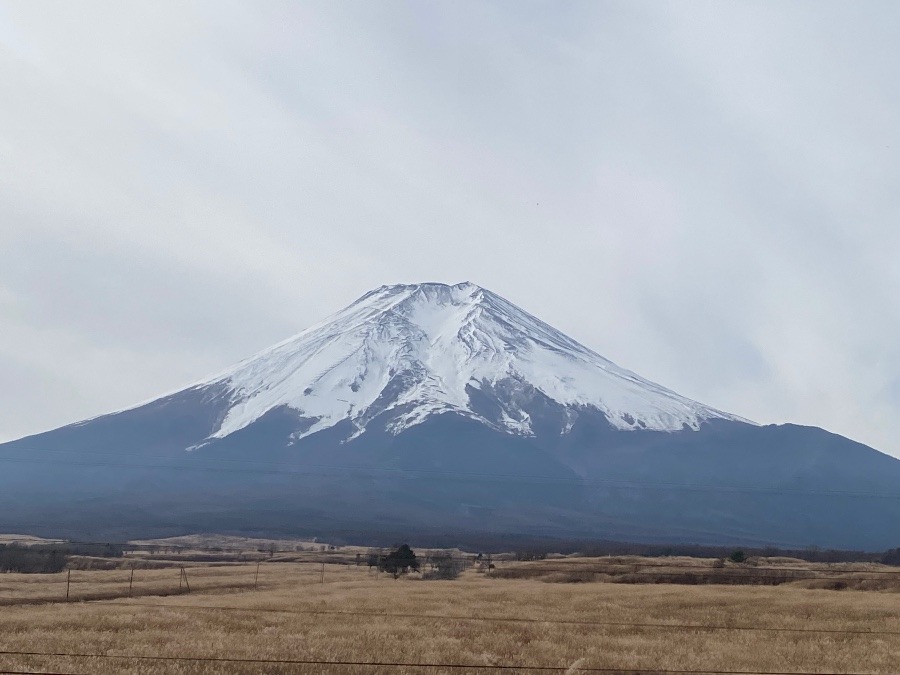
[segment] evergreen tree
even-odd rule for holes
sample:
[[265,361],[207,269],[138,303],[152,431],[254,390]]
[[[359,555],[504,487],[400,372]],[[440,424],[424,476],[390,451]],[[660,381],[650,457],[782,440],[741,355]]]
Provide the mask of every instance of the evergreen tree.
[[402,544],[398,548],[382,559],[379,568],[383,571],[391,573],[396,579],[402,574],[407,574],[410,570],[418,571],[420,566],[418,559],[408,544]]

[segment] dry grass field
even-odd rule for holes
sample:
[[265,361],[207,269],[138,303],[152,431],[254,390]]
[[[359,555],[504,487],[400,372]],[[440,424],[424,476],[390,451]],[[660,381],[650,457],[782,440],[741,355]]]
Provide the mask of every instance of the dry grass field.
[[[453,581],[425,581],[413,574],[399,579],[351,564],[326,563],[323,584],[321,564],[277,556],[260,563],[257,589],[256,562],[211,565],[194,561],[184,565],[190,593],[182,586],[181,566],[137,569],[129,598],[130,569],[73,570],[69,603],[64,600],[67,573],[52,575],[0,574],[0,672],[185,674],[202,673],[483,673],[504,665],[506,671],[581,672],[678,671],[762,673],[898,673],[900,662],[900,570],[870,565],[817,565],[790,560],[761,560],[742,566],[693,559],[573,558],[525,563],[503,561],[489,574],[470,569]],[[766,582],[744,584],[753,574]],[[396,664],[433,664],[429,667],[403,667]]]

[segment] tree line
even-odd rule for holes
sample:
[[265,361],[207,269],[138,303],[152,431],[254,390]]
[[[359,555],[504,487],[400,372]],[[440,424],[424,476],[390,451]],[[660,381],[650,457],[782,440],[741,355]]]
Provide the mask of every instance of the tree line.
[[71,556],[80,555],[99,557],[121,557],[123,553],[123,546],[115,544],[54,544],[50,545],[38,544],[27,545],[12,543],[10,544],[0,544],[0,572],[39,573],[56,573],[64,570]]

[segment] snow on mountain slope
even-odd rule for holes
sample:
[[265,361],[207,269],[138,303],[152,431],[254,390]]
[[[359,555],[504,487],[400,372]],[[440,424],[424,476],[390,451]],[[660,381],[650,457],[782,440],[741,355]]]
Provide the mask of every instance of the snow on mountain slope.
[[[516,401],[527,399],[532,387],[564,407],[573,419],[584,406],[598,409],[618,429],[680,430],[686,426],[697,430],[702,421],[716,418],[746,421],[690,400],[619,367],[493,293],[470,283],[453,285],[425,284],[383,286],[369,293],[332,317],[204,382],[197,386],[225,385],[231,392],[231,403],[221,426],[210,438],[222,438],[249,425],[274,408],[286,406],[297,411],[312,424],[294,436],[299,439],[348,419],[357,427],[354,436],[363,433],[369,420],[378,413],[390,412],[388,429],[395,434],[438,413],[452,411],[516,435],[532,435],[531,417]],[[470,389],[494,390],[499,383],[507,394],[501,420],[489,421],[473,409],[469,394]]]

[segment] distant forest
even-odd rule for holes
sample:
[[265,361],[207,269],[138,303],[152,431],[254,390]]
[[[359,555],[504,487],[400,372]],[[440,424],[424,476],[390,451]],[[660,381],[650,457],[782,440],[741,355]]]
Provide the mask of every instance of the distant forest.
[[516,550],[516,558],[520,560],[542,559],[553,553],[576,554],[590,557],[616,555],[629,555],[651,557],[683,556],[701,558],[727,558],[739,549],[747,556],[774,557],[789,557],[817,563],[860,562],[872,562],[900,566],[900,547],[883,552],[871,552],[825,549],[810,547],[801,549],[779,548],[774,546],[758,547],[714,546],[690,544],[676,544],[670,545],[609,542],[590,544],[583,542],[572,542],[568,544],[557,542],[555,546],[549,547],[545,544],[539,544]]
[[71,555],[85,555],[99,557],[119,557],[123,555],[124,546],[116,544],[40,544],[26,545],[14,544],[0,544],[0,572],[41,573],[55,573],[64,571]]

